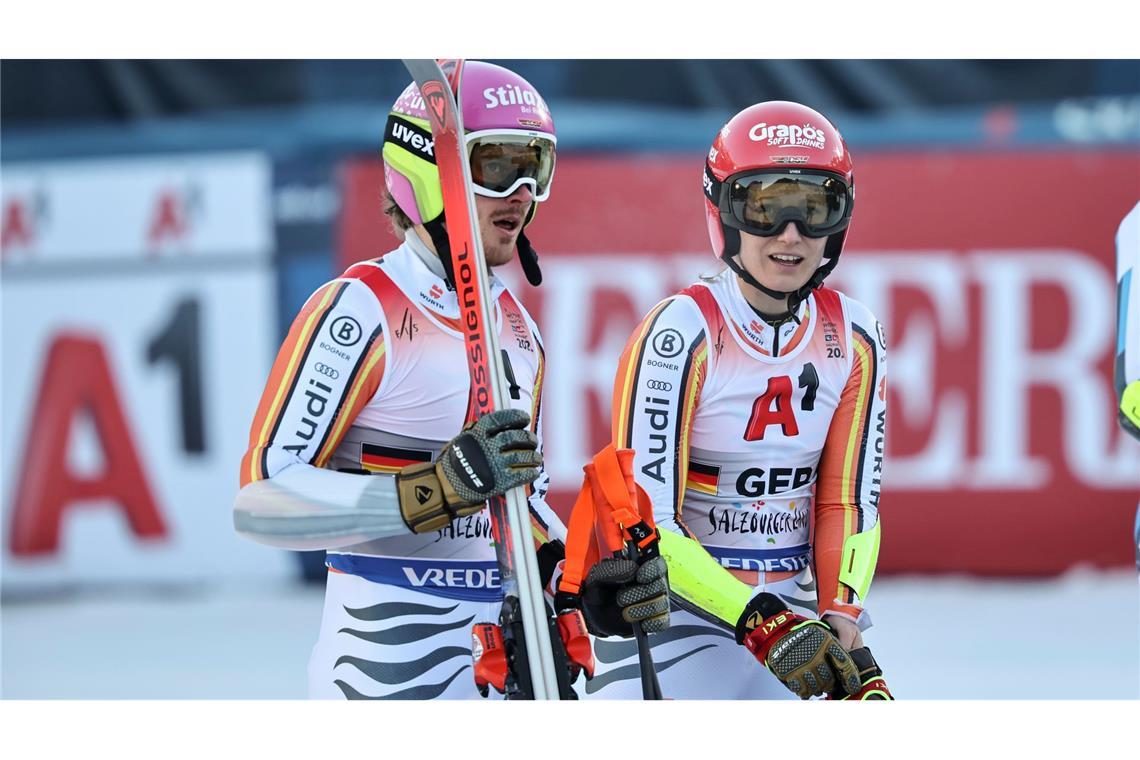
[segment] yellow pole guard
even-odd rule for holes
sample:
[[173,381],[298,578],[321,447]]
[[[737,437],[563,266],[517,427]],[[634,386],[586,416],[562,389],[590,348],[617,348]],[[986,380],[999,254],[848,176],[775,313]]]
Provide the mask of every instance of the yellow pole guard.
[[1123,414],[1138,428],[1140,428],[1140,380],[1136,380],[1126,386],[1121,396],[1120,409]]
[[754,589],[731,574],[696,541],[663,528],[660,532],[660,550],[667,563],[670,591],[687,602],[713,615],[731,628],[735,627],[746,605],[753,595]]
[[855,591],[861,604],[865,599],[876,567],[880,544],[880,524],[878,520],[872,529],[849,536],[844,542],[839,577],[840,581]]

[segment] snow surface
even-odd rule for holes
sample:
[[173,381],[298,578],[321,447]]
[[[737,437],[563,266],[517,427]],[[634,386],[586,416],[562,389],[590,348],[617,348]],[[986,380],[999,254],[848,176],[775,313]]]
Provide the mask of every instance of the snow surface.
[[[7,595],[0,606],[1,697],[8,699],[304,699],[306,663],[319,626],[324,588],[295,586],[227,587],[114,588],[49,597],[14,599]],[[879,578],[872,588],[869,604],[876,625],[865,636],[899,699],[1135,699],[1140,697],[1140,586],[1134,573],[1075,571],[1057,579],[1017,581],[915,576]]]

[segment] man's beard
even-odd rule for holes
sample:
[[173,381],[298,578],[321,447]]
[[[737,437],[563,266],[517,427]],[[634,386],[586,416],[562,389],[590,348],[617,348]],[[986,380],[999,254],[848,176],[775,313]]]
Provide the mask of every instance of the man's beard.
[[492,267],[500,266],[509,262],[514,254],[514,246],[509,248],[499,247],[493,250],[485,250],[485,257],[488,265]]
[[[517,240],[517,236],[510,241],[512,242],[501,244],[496,241],[490,244],[484,242],[484,256],[487,263],[490,267],[500,266],[509,262],[513,257]],[[493,226],[492,226],[488,234],[485,233],[483,237],[485,242],[491,236],[498,237],[502,232]]]

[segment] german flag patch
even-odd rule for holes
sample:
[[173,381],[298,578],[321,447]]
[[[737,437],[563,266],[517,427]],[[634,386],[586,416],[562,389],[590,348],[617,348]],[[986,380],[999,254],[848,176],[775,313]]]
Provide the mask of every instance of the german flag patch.
[[405,449],[400,449],[362,442],[360,461],[362,468],[371,472],[388,473],[394,473],[409,465],[431,461],[432,456],[431,452]]
[[690,460],[686,482],[686,487],[692,490],[715,496],[717,492],[720,468],[715,466],[701,463]]

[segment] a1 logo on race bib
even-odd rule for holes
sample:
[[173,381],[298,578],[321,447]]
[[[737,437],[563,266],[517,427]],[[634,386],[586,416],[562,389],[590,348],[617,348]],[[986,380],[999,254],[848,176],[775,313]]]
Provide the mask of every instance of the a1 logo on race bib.
[[683,339],[679,331],[672,329],[667,329],[653,337],[652,346],[656,354],[663,358],[672,358],[678,356],[683,349],[684,345]]
[[358,343],[362,335],[362,329],[359,323],[351,317],[346,316],[342,316],[333,321],[330,327],[330,334],[334,341],[342,346],[349,347]]

